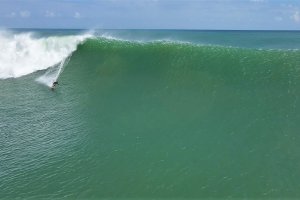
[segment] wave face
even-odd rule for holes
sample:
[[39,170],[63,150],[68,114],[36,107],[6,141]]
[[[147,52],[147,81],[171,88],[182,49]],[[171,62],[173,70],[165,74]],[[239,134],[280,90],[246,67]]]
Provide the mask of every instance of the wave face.
[[0,31],[0,79],[11,78],[15,78],[29,74],[38,70],[43,70],[55,65],[61,62],[69,56],[72,52],[76,50],[78,44],[79,44],[92,35],[88,34],[72,36],[53,36],[41,38],[35,37],[34,33],[30,32],[24,33],[15,33],[7,31]]
[[161,72],[178,73],[176,77],[176,81],[184,80],[189,80],[188,75],[192,75],[194,72],[205,73],[210,77],[216,79],[225,80],[233,84],[258,84],[262,83],[269,84],[274,83],[275,85],[284,83],[287,84],[297,77],[300,69],[299,62],[300,51],[295,49],[294,50],[284,49],[259,49],[232,47],[213,45],[201,45],[188,42],[164,40],[157,40],[144,42],[142,41],[133,41],[115,38],[110,36],[105,35],[99,37],[87,40],[81,44],[71,60],[75,59],[79,62],[84,62],[89,61],[88,64],[82,63],[83,70],[103,70],[106,68],[116,68],[121,71],[125,69],[129,70],[133,68],[137,70],[144,70],[156,69]]

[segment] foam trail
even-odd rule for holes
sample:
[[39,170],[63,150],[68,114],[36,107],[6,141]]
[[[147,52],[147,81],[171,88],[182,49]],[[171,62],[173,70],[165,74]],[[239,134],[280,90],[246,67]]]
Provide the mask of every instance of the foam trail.
[[57,81],[59,77],[63,71],[64,67],[68,64],[69,61],[71,56],[68,57],[60,62],[60,63],[55,66],[50,68],[41,76],[36,79],[36,81],[49,87],[51,87],[54,81]]
[[88,38],[92,37],[92,34],[73,35],[61,36],[52,36],[44,37],[40,38],[34,37],[34,33],[30,32],[24,33],[15,33],[7,31],[0,31],[0,79],[15,78],[23,76],[34,72],[39,70],[43,70],[48,68],[57,66],[57,64],[61,63],[63,64],[68,57],[77,49],[78,44],[82,43]]
[[70,56],[68,57],[62,61],[60,65],[59,64],[59,69],[55,78],[55,80],[58,80],[58,78],[63,71],[65,65],[67,65],[70,59]]

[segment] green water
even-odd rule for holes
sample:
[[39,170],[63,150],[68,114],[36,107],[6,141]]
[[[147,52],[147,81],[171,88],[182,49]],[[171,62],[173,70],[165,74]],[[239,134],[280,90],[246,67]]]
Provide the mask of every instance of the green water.
[[0,198],[7,199],[19,198],[23,199],[58,198],[75,199],[187,199],[212,198],[229,199],[233,198],[246,199],[300,198],[300,131],[299,72],[300,55],[298,50],[265,50],[198,45],[187,43],[165,42],[135,42],[100,38],[88,40],[79,46],[70,59],[59,79],[60,84],[54,92],[33,80],[45,72],[40,71],[15,79],[0,79]]

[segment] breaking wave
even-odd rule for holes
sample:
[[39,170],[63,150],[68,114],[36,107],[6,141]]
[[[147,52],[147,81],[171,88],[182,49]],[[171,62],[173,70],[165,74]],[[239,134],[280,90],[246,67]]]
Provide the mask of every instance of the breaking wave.
[[39,70],[43,70],[54,66],[58,66],[66,60],[77,48],[78,44],[82,43],[88,38],[94,36],[90,33],[87,33],[79,35],[54,36],[44,37],[36,37],[34,33],[30,32],[24,33],[15,33],[7,31],[0,31],[0,79],[15,78],[23,76]]

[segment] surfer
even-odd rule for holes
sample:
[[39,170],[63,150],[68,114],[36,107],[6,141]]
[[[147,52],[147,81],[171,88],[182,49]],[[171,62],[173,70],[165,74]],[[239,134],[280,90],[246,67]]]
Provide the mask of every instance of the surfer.
[[58,86],[58,81],[54,81],[52,85],[51,90],[54,90],[56,86],[57,84]]

